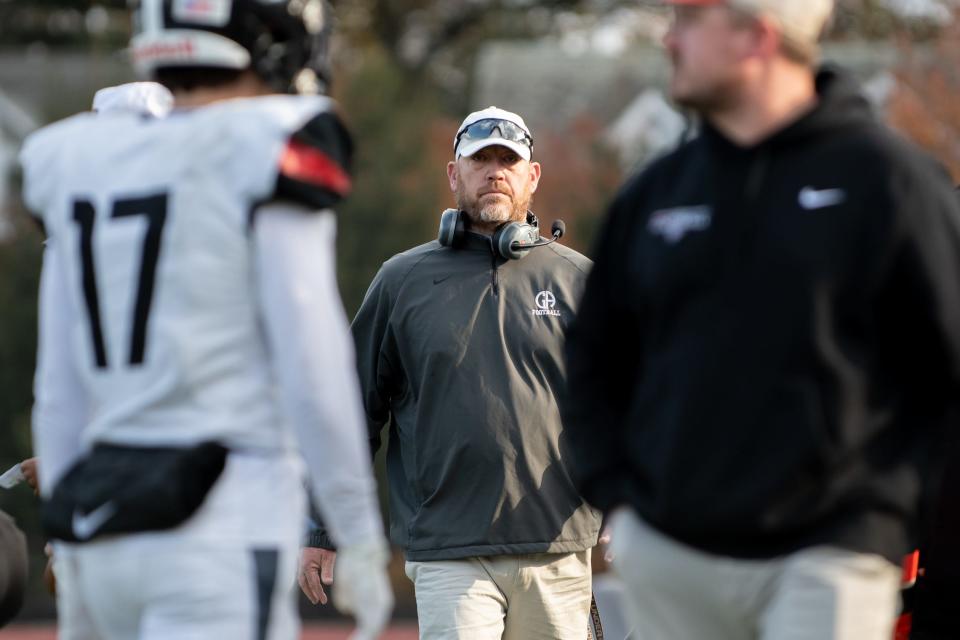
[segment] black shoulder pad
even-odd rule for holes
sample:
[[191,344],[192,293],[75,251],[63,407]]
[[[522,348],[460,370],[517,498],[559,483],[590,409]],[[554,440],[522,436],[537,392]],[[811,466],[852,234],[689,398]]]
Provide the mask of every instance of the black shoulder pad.
[[325,112],[316,116],[289,138],[281,156],[274,199],[296,202],[315,209],[329,208],[348,195],[352,187],[351,170],[353,147],[351,136],[337,115],[331,112]]

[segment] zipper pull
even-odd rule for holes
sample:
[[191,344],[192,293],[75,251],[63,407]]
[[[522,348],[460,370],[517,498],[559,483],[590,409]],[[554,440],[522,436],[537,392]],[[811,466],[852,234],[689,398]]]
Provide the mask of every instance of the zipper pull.
[[491,263],[491,277],[493,296],[499,296],[499,280],[497,260],[498,255],[496,249],[493,244],[493,240],[492,236],[488,238],[490,247]]

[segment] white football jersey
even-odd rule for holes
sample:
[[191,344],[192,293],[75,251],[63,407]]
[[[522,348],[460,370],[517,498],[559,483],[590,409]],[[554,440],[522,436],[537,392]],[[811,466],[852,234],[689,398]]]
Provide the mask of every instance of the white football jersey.
[[273,450],[293,444],[280,417],[255,295],[251,233],[252,217],[259,203],[288,199],[316,210],[328,208],[349,191],[350,140],[326,97],[273,96],[227,101],[192,110],[175,111],[162,120],[129,113],[81,114],[44,128],[29,138],[22,153],[25,203],[43,224],[68,289],[57,310],[72,319],[69,349],[90,404],[83,441],[135,445],[180,445],[215,439],[230,447]]

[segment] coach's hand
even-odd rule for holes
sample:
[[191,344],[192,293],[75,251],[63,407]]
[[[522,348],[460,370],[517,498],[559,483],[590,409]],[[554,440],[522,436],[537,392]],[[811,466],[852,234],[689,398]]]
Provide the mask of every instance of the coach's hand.
[[301,552],[298,574],[298,582],[301,589],[308,599],[314,604],[327,604],[328,599],[322,585],[331,585],[333,581],[334,567],[336,560],[336,552],[320,548],[304,547]]
[[387,543],[383,539],[370,543],[363,543],[341,547],[336,568],[336,584],[333,594],[334,604],[341,612],[354,615],[357,627],[350,640],[372,640],[377,638],[389,621],[393,605],[393,597],[387,572],[389,553]]
[[614,560],[614,554],[611,549],[610,546],[612,542],[612,535],[611,528],[608,523],[602,529],[598,540],[598,544],[601,548],[603,552],[603,561],[609,564]]

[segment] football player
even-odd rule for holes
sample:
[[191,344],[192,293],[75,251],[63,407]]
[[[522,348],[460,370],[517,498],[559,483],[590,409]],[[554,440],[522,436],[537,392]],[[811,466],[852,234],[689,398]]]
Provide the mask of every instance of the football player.
[[350,191],[351,140],[328,98],[317,95],[326,80],[327,13],[322,0],[143,0],[138,6],[131,50],[136,67],[173,92],[175,110],[165,118],[146,118],[130,109],[74,116],[35,133],[23,147],[24,199],[47,233],[40,293],[40,329],[33,426],[46,528],[58,542],[56,561],[61,638],[295,638],[298,632],[293,585],[305,507],[302,454],[314,472],[310,486],[339,546],[334,603],[358,618],[358,638],[374,638],[389,618],[392,601],[385,570],[388,559],[364,436],[351,344],[334,274],[334,205]]

